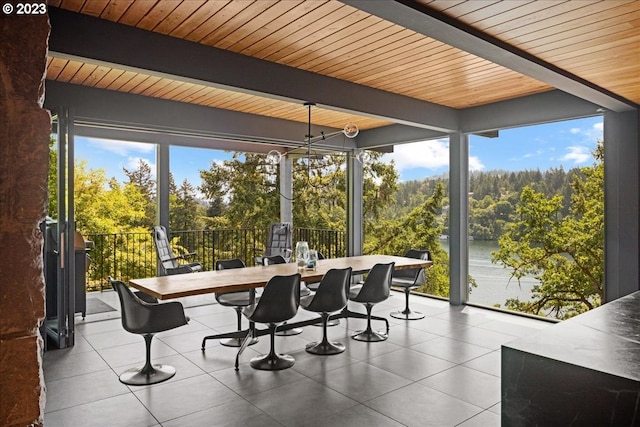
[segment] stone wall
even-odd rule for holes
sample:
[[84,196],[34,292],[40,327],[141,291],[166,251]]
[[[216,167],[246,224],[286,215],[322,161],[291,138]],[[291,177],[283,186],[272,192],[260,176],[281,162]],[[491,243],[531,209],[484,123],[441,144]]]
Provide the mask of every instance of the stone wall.
[[19,16],[14,13],[0,15],[0,289],[0,426],[18,426],[41,425],[44,408],[44,384],[42,372],[42,341],[38,328],[44,316],[44,283],[42,273],[42,237],[38,225],[45,217],[47,196],[48,146],[51,128],[49,113],[42,108],[44,96],[44,83],[49,25],[48,16]]

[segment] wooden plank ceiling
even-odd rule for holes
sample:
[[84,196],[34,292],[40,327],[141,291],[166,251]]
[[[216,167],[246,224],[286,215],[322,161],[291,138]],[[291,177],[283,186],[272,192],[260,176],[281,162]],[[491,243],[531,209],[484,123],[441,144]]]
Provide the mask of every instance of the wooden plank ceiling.
[[[465,108],[552,90],[551,86],[334,0],[183,0],[51,0],[50,5],[139,28],[407,96],[455,108]],[[640,1],[559,1],[482,1],[420,0],[426,5],[628,99],[640,104]],[[308,118],[306,109],[298,104],[114,68],[60,58],[49,58],[48,79],[305,122]],[[386,125],[385,121],[316,108],[312,117],[315,124],[339,128],[351,120],[364,130]]]

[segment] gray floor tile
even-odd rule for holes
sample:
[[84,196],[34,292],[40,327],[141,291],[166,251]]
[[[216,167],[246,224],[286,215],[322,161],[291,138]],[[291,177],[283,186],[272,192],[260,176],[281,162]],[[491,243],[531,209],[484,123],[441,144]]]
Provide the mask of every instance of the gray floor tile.
[[244,400],[236,400],[224,404],[192,413],[169,421],[163,422],[163,427],[190,427],[213,426],[226,426],[261,427],[282,426],[276,421],[255,406]]
[[244,397],[260,393],[305,379],[305,376],[293,369],[289,369],[277,371],[262,371],[244,367],[236,372],[234,368],[230,368],[210,373],[213,377],[240,395]]
[[438,373],[455,366],[455,364],[451,362],[413,350],[402,348],[399,350],[370,359],[368,363],[385,370],[413,381],[417,381]]
[[[136,342],[124,345],[115,346],[98,350],[97,353],[113,368],[119,372],[121,366],[134,365],[143,365],[146,357],[146,349],[144,340],[141,335],[133,335],[137,338]],[[151,359],[153,364],[157,358],[178,354],[177,352],[159,340],[153,339],[151,345]]]
[[419,383],[484,409],[487,409],[499,402],[501,398],[500,393],[500,378],[469,368],[462,366],[457,366],[420,381]]
[[501,419],[500,415],[495,414],[489,411],[485,411],[478,414],[462,423],[457,426],[460,427],[500,427],[501,423]]
[[46,403],[45,412],[49,412],[72,407],[128,393],[129,389],[123,384],[119,382],[118,376],[110,369],[100,371],[46,382]]
[[157,421],[138,399],[133,394],[129,393],[121,395],[45,414],[44,419],[44,424],[48,427],[103,427],[107,425],[110,427],[149,427],[158,425]]
[[360,362],[342,367],[314,377],[313,379],[326,386],[341,393],[346,396],[359,402],[364,402],[402,387],[411,383],[411,381],[405,378],[374,366],[364,362]]
[[360,404],[347,409],[335,414],[318,418],[313,418],[306,421],[300,425],[307,427],[338,426],[363,427],[401,427],[403,425],[377,412],[370,408]]
[[493,375],[499,377],[501,376],[501,350],[496,350],[489,353],[471,360],[470,360],[462,365],[464,366]]
[[427,342],[410,347],[413,350],[419,351],[427,354],[447,360],[454,363],[463,363],[491,352],[491,350],[485,347],[482,347],[445,337],[441,337]]
[[473,328],[467,328],[463,330],[454,331],[447,336],[454,339],[494,350],[500,349],[502,345],[518,338],[516,336],[492,331],[478,327]]
[[483,411],[482,408],[473,405],[417,383],[402,388],[367,402],[366,405],[379,412],[401,423],[411,427],[435,426],[433,427],[454,426],[466,420]]
[[44,355],[43,360],[43,369],[46,381],[50,381],[84,374],[109,369],[109,366],[97,352],[93,351],[79,353],[70,351],[73,347],[70,349],[59,349],[47,351]]
[[199,376],[176,381],[167,381],[154,386],[134,391],[135,396],[139,399],[160,423],[199,411],[232,402],[239,398],[235,393],[210,376],[205,374]]
[[298,426],[311,419],[325,417],[356,405],[357,402],[341,394],[310,379],[306,379],[289,384],[254,395],[248,396],[247,400],[279,422],[287,426]]

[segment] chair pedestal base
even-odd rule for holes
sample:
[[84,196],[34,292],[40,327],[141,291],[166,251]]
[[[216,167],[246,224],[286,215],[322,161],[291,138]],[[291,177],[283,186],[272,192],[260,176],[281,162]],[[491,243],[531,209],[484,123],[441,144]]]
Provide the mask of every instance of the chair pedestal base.
[[277,336],[289,336],[301,334],[303,332],[302,328],[292,328],[292,329],[276,331],[275,334]]
[[[241,347],[242,345],[243,338],[229,338],[225,339],[221,339],[219,344],[229,347]],[[253,338],[249,339],[247,344],[248,346],[256,344],[259,340],[257,337],[251,337]]]
[[387,340],[388,335],[371,330],[365,330],[352,335],[352,338],[355,340],[369,342],[378,342]]
[[295,360],[292,356],[285,354],[276,355],[268,354],[269,355],[259,356],[251,359],[250,366],[255,369],[262,370],[281,370],[289,368],[293,366],[295,362]]
[[408,310],[404,309],[406,310],[400,311],[398,311],[390,313],[390,316],[396,318],[406,320],[418,320],[424,318],[425,316],[424,314],[419,312]]
[[345,345],[339,342],[312,342],[306,346],[305,350],[309,353],[319,355],[332,355],[339,354],[345,351]]
[[149,367],[141,368],[132,368],[122,373],[119,377],[120,382],[129,385],[149,385],[159,383],[167,380],[173,377],[176,373],[176,369],[173,367],[168,365],[156,364],[149,369]]

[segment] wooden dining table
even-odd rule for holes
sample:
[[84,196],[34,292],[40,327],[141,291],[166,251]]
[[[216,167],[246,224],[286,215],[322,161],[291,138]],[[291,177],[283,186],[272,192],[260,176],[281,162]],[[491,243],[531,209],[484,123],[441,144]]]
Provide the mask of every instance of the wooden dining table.
[[[315,269],[299,268],[296,263],[275,264],[267,266],[254,266],[237,269],[217,270],[130,280],[129,285],[160,300],[164,300],[213,293],[247,290],[253,291],[257,288],[264,287],[272,277],[279,275],[285,276],[300,273],[302,282],[318,282],[330,269],[342,269],[351,267],[353,275],[363,274],[372,269],[374,265],[394,262],[394,270],[430,267],[433,261],[412,258],[386,255],[363,255],[319,260]],[[258,329],[252,324],[249,329],[206,336],[201,343],[204,352],[206,341],[210,339],[239,338],[245,339],[236,356],[236,370],[238,366],[238,358],[245,348],[249,337],[268,335],[268,329]],[[280,327],[279,330],[286,330],[318,323],[321,317],[294,322],[288,322]],[[331,314],[330,319],[353,317],[367,319],[365,314],[351,311],[346,308],[342,312]],[[371,316],[373,320],[384,321],[388,334],[389,322],[385,317]]]

